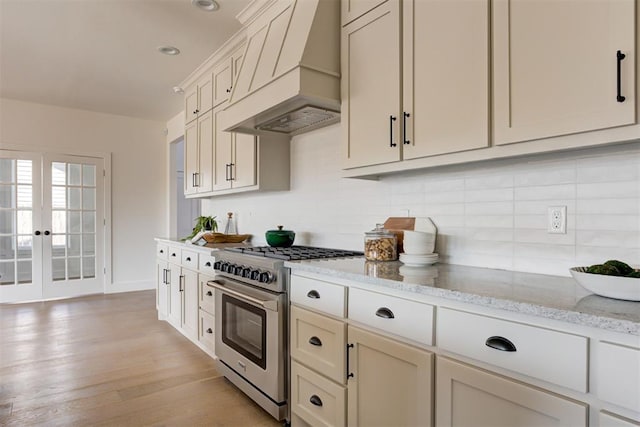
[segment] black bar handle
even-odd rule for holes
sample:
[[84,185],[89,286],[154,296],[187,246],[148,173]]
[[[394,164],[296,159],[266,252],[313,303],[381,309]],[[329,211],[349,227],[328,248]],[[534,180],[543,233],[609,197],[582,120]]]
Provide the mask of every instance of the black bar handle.
[[396,117],[391,115],[390,117],[389,115],[390,121],[390,147],[396,147],[397,145],[397,144],[393,142],[393,122],[396,121],[397,118]]
[[182,292],[184,291],[183,284],[184,279],[185,277],[184,275],[180,275],[179,278],[179,291]]
[[318,299],[320,298],[320,294],[315,290],[312,290],[307,293],[307,297],[313,299]]
[[235,165],[234,163],[230,163],[229,165],[230,173],[230,181],[234,181],[235,179],[233,175],[233,170]]
[[162,278],[162,283],[165,284],[166,284],[166,274],[167,270],[165,269],[163,269]]
[[208,328],[206,331],[207,333],[212,334],[213,332],[212,328]]
[[170,269],[167,269],[166,272],[167,272],[166,275],[166,282],[164,282],[168,285],[172,284],[171,283],[171,280]]
[[206,296],[213,296],[212,292],[210,291],[209,290],[206,294]]
[[308,341],[311,345],[320,347],[322,344],[321,340],[316,336],[312,336]]
[[509,340],[503,337],[499,336],[492,336],[487,339],[485,343],[488,347],[498,350],[503,351],[510,352],[514,352],[517,350],[515,345]]
[[225,181],[230,181],[229,174],[229,168],[230,164],[225,164]]
[[37,236],[40,236],[41,234],[42,233],[38,230],[37,230],[33,233]]
[[321,407],[323,406],[322,399],[321,401],[320,397],[314,394],[315,395],[312,395],[309,402],[316,406]]
[[194,187],[200,187],[200,174],[201,173],[198,172],[194,173],[195,178],[195,182]]
[[410,140],[407,139],[407,118],[409,118],[411,113],[403,112],[403,144],[407,145],[410,144]]
[[347,344],[346,348],[347,352],[346,357],[346,364],[347,380],[354,377],[354,373],[350,372],[349,354],[349,350],[353,348],[354,348],[354,344]]
[[384,307],[380,307],[376,312],[376,316],[387,319],[391,319],[395,318],[394,314],[393,313],[389,308]]
[[626,99],[627,98],[620,93],[622,92],[621,85],[621,63],[626,57],[626,55],[619,50],[618,50],[616,55],[617,61],[617,102],[623,103]]

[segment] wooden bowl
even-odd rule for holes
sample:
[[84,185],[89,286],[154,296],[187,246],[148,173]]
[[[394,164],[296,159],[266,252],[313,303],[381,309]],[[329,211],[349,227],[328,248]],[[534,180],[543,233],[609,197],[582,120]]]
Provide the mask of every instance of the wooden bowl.
[[249,234],[235,234],[213,233],[207,233],[202,236],[208,243],[239,243],[243,242],[252,236]]

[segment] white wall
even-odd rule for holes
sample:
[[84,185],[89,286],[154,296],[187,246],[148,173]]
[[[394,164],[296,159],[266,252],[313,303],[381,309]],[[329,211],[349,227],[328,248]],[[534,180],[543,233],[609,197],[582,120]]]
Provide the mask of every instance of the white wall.
[[106,285],[106,292],[113,292],[154,288],[155,246],[154,237],[165,235],[167,221],[166,192],[166,176],[165,123],[126,117],[17,101],[1,98],[0,103],[0,143],[4,146],[17,146],[25,150],[48,150],[52,152],[111,153],[112,171],[112,282]]
[[[335,125],[293,138],[291,145],[291,192],[237,195],[207,199],[202,202],[202,214],[218,215],[221,230],[228,211],[235,212],[240,233],[253,233],[255,244],[264,244],[264,232],[281,224],[297,233],[295,243],[362,250],[363,233],[392,215],[431,216],[439,231],[437,250],[448,263],[567,276],[569,267],[592,264],[615,258],[640,266],[640,143],[581,151],[434,169],[419,173],[393,175],[375,182],[340,178],[341,125]],[[568,217],[568,233],[563,235],[546,234],[547,206],[567,205]]]

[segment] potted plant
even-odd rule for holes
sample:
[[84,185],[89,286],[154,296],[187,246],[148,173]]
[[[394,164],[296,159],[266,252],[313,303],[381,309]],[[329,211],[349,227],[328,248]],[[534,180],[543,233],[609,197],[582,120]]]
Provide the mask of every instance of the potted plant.
[[203,231],[212,231],[212,232],[216,231],[218,227],[216,219],[216,216],[200,216],[195,219],[196,223],[190,235],[182,239],[183,241],[192,239],[194,237],[199,233]]

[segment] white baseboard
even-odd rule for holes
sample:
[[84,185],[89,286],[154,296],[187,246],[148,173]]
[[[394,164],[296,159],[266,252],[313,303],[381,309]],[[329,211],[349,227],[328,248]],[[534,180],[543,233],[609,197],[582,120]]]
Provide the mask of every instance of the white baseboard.
[[135,281],[115,283],[109,284],[105,286],[105,294],[127,292],[145,290],[155,290],[156,286],[155,281]]

